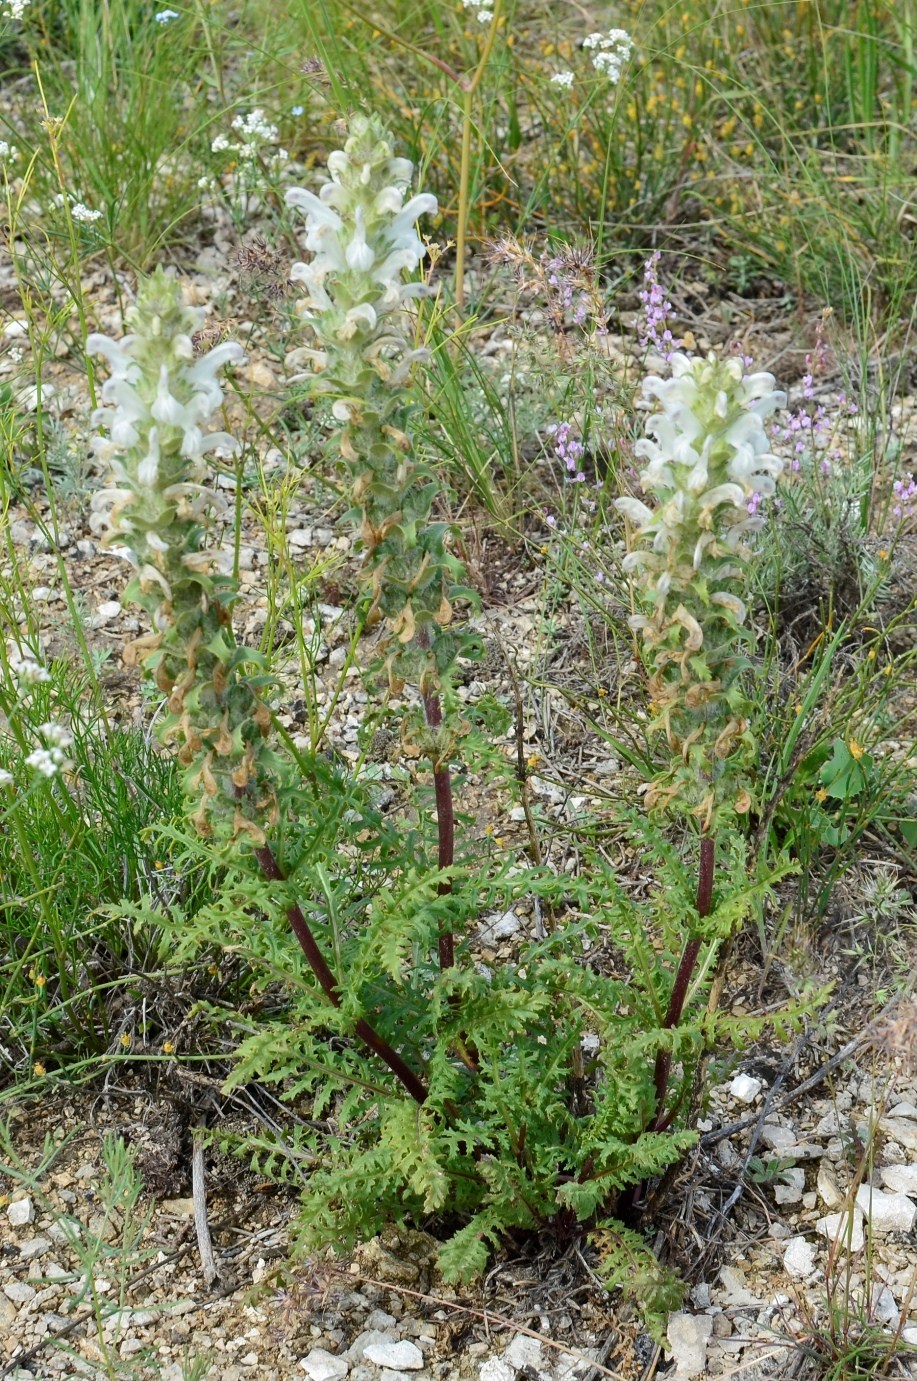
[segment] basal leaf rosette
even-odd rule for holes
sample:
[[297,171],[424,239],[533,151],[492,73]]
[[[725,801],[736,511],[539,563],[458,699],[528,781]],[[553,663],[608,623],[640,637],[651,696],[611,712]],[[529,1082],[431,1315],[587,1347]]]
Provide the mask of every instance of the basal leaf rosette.
[[88,336],[87,351],[104,356],[112,371],[101,390],[102,404],[92,419],[102,430],[92,445],[111,470],[106,486],[92,500],[91,527],[136,569],[123,599],[144,608],[153,630],[127,647],[125,661],[143,663],[169,700],[159,731],[164,742],[177,741],[186,790],[196,803],[192,819],[201,834],[264,843],[263,827],[277,818],[276,786],[284,767],[270,745],[271,714],[260,693],[269,684],[259,654],[235,645],[230,612],[237,592],[227,553],[214,545],[213,527],[225,512],[226,500],[209,482],[205,457],[216,449],[232,454],[239,444],[225,431],[207,429],[224,396],[217,374],[227,365],[245,358],[239,345],[225,342],[195,361],[192,337],[203,323],[203,312],[182,304],[180,284],[159,271],[141,287],[127,320],[131,332],[118,342],[99,333]]
[[650,675],[652,727],[665,735],[674,763],[648,787],[647,806],[688,809],[709,832],[722,812],[747,812],[753,801],[747,774],[756,749],[749,725],[749,704],[742,677],[752,636],[745,626],[749,567],[754,558],[753,538],[765,523],[758,506],[774,493],[783,462],[771,452],[764,422],[786,400],[769,373],[746,373],[741,359],[693,358],[677,352],[671,358],[671,378],[648,375],[643,384],[643,400],[656,407],[646,422],[646,437],[636,443],[635,453],[647,462],[639,477],[646,502],[628,495],[615,503],[633,527],[625,568],[632,576],[638,609],[629,624],[640,635]]
[[290,277],[306,289],[299,312],[314,344],[296,353],[312,365],[311,390],[330,401],[340,456],[348,472],[354,507],[349,514],[364,556],[362,578],[368,627],[383,621],[388,631],[384,654],[391,682],[413,681],[430,693],[439,686],[462,642],[450,628],[456,597],[466,596],[461,564],[448,548],[449,526],[430,517],[440,483],[414,451],[408,425],[413,405],[411,369],[424,352],[413,348],[406,306],[425,291],[424,283],[405,280],[427,253],[415,227],[419,217],[437,211],[436,198],[427,193],[408,196],[413,164],[394,156],[390,137],[376,116],[354,116],[345,146],[328,157],[328,177],[317,193],[301,188],[289,189],[287,201],[305,215],[308,261],[294,264]]

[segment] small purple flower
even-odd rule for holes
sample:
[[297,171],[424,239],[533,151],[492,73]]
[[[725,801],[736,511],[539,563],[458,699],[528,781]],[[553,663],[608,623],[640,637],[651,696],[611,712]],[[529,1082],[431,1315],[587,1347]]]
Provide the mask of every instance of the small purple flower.
[[666,323],[673,310],[656,275],[661,252],[655,251],[646,262],[644,269],[644,288],[639,295],[644,307],[644,319],[640,342],[645,347],[652,345],[668,362],[675,349],[674,338]]
[[564,422],[551,424],[546,430],[553,438],[554,450],[559,459],[563,460],[573,482],[584,483],[585,475],[579,468],[579,464],[586,450],[582,441],[574,431],[570,423]]

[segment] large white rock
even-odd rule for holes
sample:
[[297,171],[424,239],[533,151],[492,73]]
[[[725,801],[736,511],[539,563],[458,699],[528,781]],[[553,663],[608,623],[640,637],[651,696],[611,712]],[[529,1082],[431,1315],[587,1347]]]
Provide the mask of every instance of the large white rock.
[[479,1371],[479,1381],[514,1381],[515,1375],[515,1369],[500,1357],[489,1357],[481,1365]]
[[703,1372],[706,1366],[706,1351],[713,1327],[713,1319],[707,1315],[695,1315],[680,1312],[670,1314],[668,1322],[667,1335],[669,1350],[676,1363],[676,1378],[691,1378]]
[[880,1127],[885,1136],[894,1140],[907,1150],[917,1151],[917,1121],[907,1117],[897,1117],[889,1116],[881,1119]]
[[307,1356],[301,1359],[300,1364],[312,1381],[342,1381],[349,1373],[349,1365],[346,1359],[335,1355],[322,1348],[314,1348]]
[[783,1264],[787,1274],[797,1279],[805,1279],[814,1272],[817,1252],[815,1244],[807,1241],[803,1236],[795,1236],[788,1241],[784,1255]]
[[917,1195],[917,1164],[908,1164],[904,1165],[895,1165],[883,1167],[880,1172],[883,1182],[887,1189],[897,1194],[904,1194]]
[[726,1292],[725,1302],[727,1306],[739,1307],[752,1306],[759,1306],[761,1302],[757,1295],[749,1289],[743,1272],[739,1267],[723,1265],[719,1273],[719,1282]]
[[816,1231],[821,1235],[838,1244],[845,1249],[849,1248],[853,1252],[859,1251],[864,1246],[863,1213],[856,1204],[851,1211],[836,1212],[818,1219],[815,1225]]
[[544,1362],[542,1354],[542,1345],[540,1341],[525,1334],[518,1333],[513,1339],[507,1348],[504,1354],[505,1361],[518,1370],[529,1368],[536,1373],[544,1368]]
[[775,1124],[765,1124],[762,1129],[760,1139],[765,1146],[778,1151],[797,1146],[797,1135],[791,1128]]
[[751,1104],[764,1087],[764,1081],[740,1072],[731,1082],[728,1087],[728,1091],[731,1096],[744,1104]]
[[856,1202],[868,1220],[873,1231],[881,1233],[890,1232],[910,1232],[917,1217],[917,1205],[904,1194],[887,1193],[868,1185],[861,1185],[857,1192]]
[[424,1365],[423,1355],[417,1345],[409,1340],[400,1340],[396,1342],[371,1343],[364,1350],[364,1358],[380,1367],[395,1370],[413,1371],[422,1369]]
[[483,943],[490,944],[500,940],[509,938],[517,933],[521,928],[521,921],[514,911],[508,910],[503,913],[494,913],[484,918],[479,924],[480,938]]
[[11,1226],[18,1227],[27,1225],[34,1221],[35,1213],[34,1204],[30,1198],[26,1197],[14,1201],[7,1206],[7,1217]]

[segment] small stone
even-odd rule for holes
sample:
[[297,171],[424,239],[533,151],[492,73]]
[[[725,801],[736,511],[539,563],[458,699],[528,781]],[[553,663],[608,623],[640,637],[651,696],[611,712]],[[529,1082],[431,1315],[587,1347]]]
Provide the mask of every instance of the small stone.
[[514,1381],[515,1371],[510,1365],[501,1358],[491,1357],[481,1364],[479,1372],[479,1381]]
[[34,1205],[31,1199],[27,1197],[12,1201],[7,1208],[7,1217],[11,1226],[16,1227],[24,1226],[33,1222],[35,1217]]
[[194,1202],[192,1198],[179,1198],[177,1199],[164,1200],[160,1202],[159,1207],[160,1211],[172,1215],[184,1217],[193,1217],[194,1213]]
[[845,1198],[841,1193],[832,1174],[823,1162],[819,1167],[816,1184],[817,1191],[820,1198],[829,1209],[835,1209],[840,1208]]
[[493,914],[484,918],[480,924],[480,937],[483,943],[492,943],[498,940],[509,938],[518,932],[521,927],[521,921],[514,911],[509,910],[501,914]]
[[298,528],[288,533],[287,539],[290,546],[297,549],[303,549],[309,547],[313,544],[313,533],[311,528]]
[[705,1371],[707,1346],[713,1329],[713,1319],[706,1315],[693,1315],[680,1312],[669,1315],[667,1334],[669,1350],[676,1363],[676,1378],[690,1378]]
[[49,1250],[52,1245],[50,1239],[46,1237],[39,1236],[22,1243],[19,1249],[22,1256],[26,1259],[31,1259],[39,1257]]
[[378,1330],[371,1330],[367,1329],[360,1333],[346,1352],[346,1356],[352,1364],[362,1362],[367,1347],[379,1343],[391,1343],[395,1340],[392,1334]]
[[34,1288],[25,1282],[12,1281],[2,1287],[6,1298],[16,1304],[24,1304],[30,1302],[35,1296],[36,1292]]
[[909,1164],[907,1165],[894,1165],[884,1167],[880,1172],[884,1185],[894,1193],[904,1195],[917,1195],[917,1164]]
[[802,1235],[790,1239],[786,1247],[783,1260],[784,1270],[792,1277],[798,1279],[804,1279],[811,1275],[815,1269],[815,1265],[817,1250],[814,1244],[807,1241]]
[[872,1289],[870,1303],[870,1311],[873,1317],[880,1323],[893,1328],[897,1327],[900,1317],[900,1311],[894,1296],[888,1286],[881,1284],[875,1284]]
[[796,1146],[796,1135],[791,1128],[773,1124],[765,1124],[761,1132],[761,1141],[768,1148],[778,1150]]
[[382,1342],[372,1343],[364,1348],[363,1355],[369,1361],[382,1368],[411,1371],[421,1370],[424,1365],[423,1354],[415,1344],[407,1339],[394,1342]]
[[396,1325],[397,1321],[395,1317],[383,1310],[376,1308],[371,1311],[367,1317],[365,1324],[366,1329],[382,1331],[390,1330]]
[[531,1368],[532,1372],[538,1372],[544,1368],[542,1345],[539,1340],[524,1334],[517,1334],[506,1349],[504,1356],[504,1360],[518,1370]]
[[728,1091],[731,1096],[743,1104],[751,1104],[765,1086],[763,1081],[743,1073],[739,1073],[728,1086]]
[[123,1359],[134,1355],[143,1350],[144,1344],[141,1340],[134,1338],[127,1338],[121,1344],[119,1350],[119,1354]]
[[897,1118],[887,1117],[882,1119],[880,1124],[883,1134],[897,1142],[905,1149],[911,1151],[917,1151],[917,1122],[905,1117]]
[[868,1185],[861,1185],[857,1192],[856,1199],[857,1204],[868,1219],[872,1229],[877,1232],[910,1232],[917,1217],[917,1205],[904,1194],[886,1193]]
[[912,1103],[903,1101],[895,1105],[890,1111],[888,1115],[892,1118],[901,1118],[913,1120],[917,1120],[917,1107]]
[[350,1369],[348,1361],[343,1357],[337,1356],[321,1348],[314,1348],[307,1356],[300,1361],[300,1365],[306,1372],[312,1381],[340,1381],[347,1376]]
[[805,1184],[805,1172],[797,1168],[790,1168],[783,1172],[781,1177],[784,1182],[775,1184],[775,1200],[777,1204],[788,1205],[800,1202],[803,1195]]
[[856,1252],[864,1246],[863,1215],[858,1205],[853,1207],[852,1214],[848,1211],[829,1214],[817,1220],[815,1226],[816,1232],[844,1248]]
[[724,1266],[720,1268],[719,1280],[727,1293],[726,1303],[733,1306],[760,1305],[760,1300],[748,1289],[744,1273],[736,1267]]

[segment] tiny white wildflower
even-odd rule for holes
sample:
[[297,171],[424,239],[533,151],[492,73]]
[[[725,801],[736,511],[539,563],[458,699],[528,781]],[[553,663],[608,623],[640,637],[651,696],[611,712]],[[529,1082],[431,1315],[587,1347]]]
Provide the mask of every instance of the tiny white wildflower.
[[583,41],[583,48],[592,51],[593,55],[591,60],[593,68],[613,85],[618,83],[624,65],[630,57],[634,49],[634,42],[628,33],[621,29],[613,29],[604,34],[597,32],[588,35]]
[[15,20],[23,19],[22,18],[31,0],[6,0],[6,7],[8,16]]
[[5,161],[12,161],[18,156],[18,148],[4,140],[0,140],[0,162]]
[[277,127],[269,122],[261,108],[255,108],[247,116],[237,115],[232,122],[232,127],[239,132],[249,145],[262,142],[275,143],[279,137],[279,131]]
[[490,7],[489,0],[463,0],[463,7],[476,12],[476,16],[481,23],[489,23],[493,17],[493,12]]
[[179,13],[171,9],[166,9],[156,13],[154,17],[156,22],[160,24],[166,24],[175,19],[179,18]]
[[80,222],[89,223],[94,222],[100,219],[102,215],[101,211],[91,209],[80,201],[75,201],[71,208],[71,213],[73,220]]
[[14,780],[12,774],[5,770],[0,769],[0,787],[6,786],[12,784]]
[[234,145],[225,134],[219,134],[211,141],[211,151],[215,153],[225,152],[231,150],[236,150],[238,146]]
[[572,88],[574,81],[574,74],[570,71],[560,71],[553,74],[550,80],[551,84],[568,89]]
[[8,663],[10,672],[15,682],[17,691],[21,693],[40,683],[45,683],[51,680],[48,670],[29,655],[21,656],[15,651],[9,651],[8,656]]
[[47,722],[39,726],[38,731],[47,744],[57,748],[65,748],[70,746],[73,741],[72,733],[63,726],[55,722]]
[[58,759],[62,756],[60,750],[54,749],[36,748],[25,758],[26,765],[41,775],[49,779],[54,777],[59,771],[61,763]]

